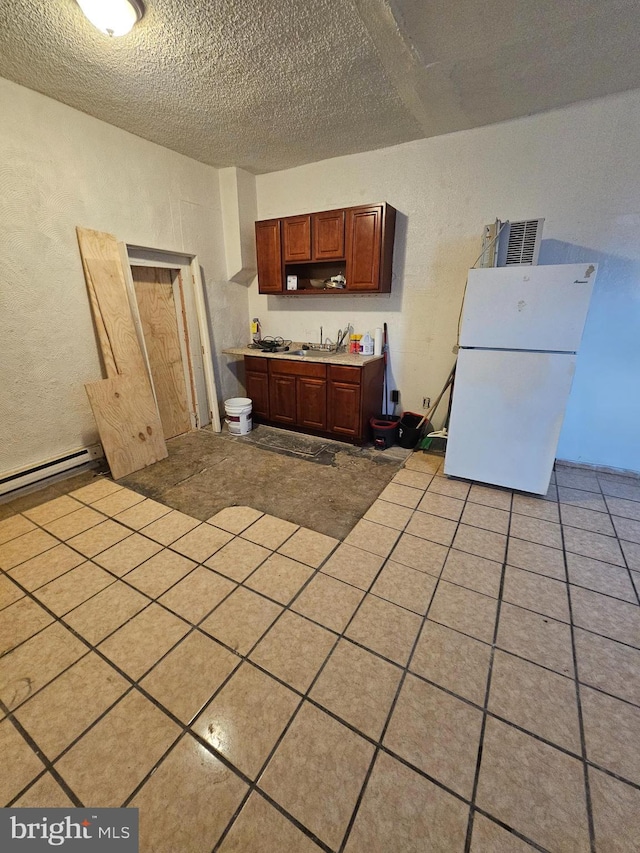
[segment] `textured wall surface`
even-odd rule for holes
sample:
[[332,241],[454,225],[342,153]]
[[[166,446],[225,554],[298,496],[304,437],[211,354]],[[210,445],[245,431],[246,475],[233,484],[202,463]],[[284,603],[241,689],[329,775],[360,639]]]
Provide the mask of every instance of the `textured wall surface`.
[[[640,91],[497,125],[257,177],[258,211],[260,219],[386,200],[398,209],[392,294],[388,297],[328,297],[304,298],[259,296],[255,281],[250,292],[250,314],[261,318],[264,333],[300,340],[318,339],[321,324],[330,336],[350,321],[361,333],[388,322],[391,354],[391,386],[401,389],[402,409],[420,411],[423,396],[436,397],[453,363],[459,313],[468,269],[480,255],[482,226],[496,219],[546,218],[540,260],[545,263],[599,262],[600,266],[558,452],[559,458],[640,471],[640,395],[637,390],[640,368]],[[491,442],[491,411],[478,427],[478,441]]]
[[[216,170],[141,139],[0,78],[0,406],[0,472],[29,465],[96,441],[97,433],[83,384],[103,376],[75,234],[75,225],[106,231],[131,244],[198,254],[203,271],[210,310],[214,350],[237,341],[246,324],[247,303],[246,287],[224,281],[225,271]],[[219,388],[221,399],[236,387]]]

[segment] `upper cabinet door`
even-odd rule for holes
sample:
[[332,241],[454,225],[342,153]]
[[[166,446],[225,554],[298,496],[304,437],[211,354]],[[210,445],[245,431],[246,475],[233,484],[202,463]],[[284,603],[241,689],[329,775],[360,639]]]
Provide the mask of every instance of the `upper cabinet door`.
[[311,215],[299,215],[301,216],[288,217],[282,220],[283,226],[283,239],[284,259],[285,263],[295,263],[309,261],[311,260]]
[[369,207],[351,208],[347,210],[347,288],[351,291],[378,291],[380,282],[381,238],[382,230],[382,206],[378,205]]
[[313,260],[329,260],[345,258],[345,210],[337,210],[313,214],[312,218],[313,250]]
[[283,289],[282,261],[280,219],[257,221],[255,226],[256,236],[256,245],[259,293],[281,293]]

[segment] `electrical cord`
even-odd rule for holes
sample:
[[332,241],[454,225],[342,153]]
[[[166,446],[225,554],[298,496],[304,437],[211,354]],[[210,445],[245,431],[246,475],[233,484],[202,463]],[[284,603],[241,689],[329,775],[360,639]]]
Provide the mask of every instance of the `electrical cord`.
[[274,351],[278,348],[283,347],[287,347],[291,344],[292,340],[285,340],[281,337],[267,336],[259,340],[254,339],[253,343],[249,345],[250,348],[259,349],[267,352]]

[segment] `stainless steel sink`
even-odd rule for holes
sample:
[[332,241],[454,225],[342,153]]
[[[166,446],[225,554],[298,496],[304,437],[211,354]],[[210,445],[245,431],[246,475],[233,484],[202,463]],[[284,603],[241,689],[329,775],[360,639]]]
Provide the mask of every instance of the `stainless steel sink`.
[[324,357],[329,356],[335,354],[327,350],[298,349],[300,350],[296,350],[290,351],[290,355],[310,357]]

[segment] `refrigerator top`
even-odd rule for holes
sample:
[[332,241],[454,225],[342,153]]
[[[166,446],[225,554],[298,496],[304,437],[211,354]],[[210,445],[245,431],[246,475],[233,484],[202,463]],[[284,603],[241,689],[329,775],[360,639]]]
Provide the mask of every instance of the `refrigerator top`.
[[477,348],[566,352],[576,352],[579,347],[597,270],[597,264],[571,264],[567,265],[546,265],[472,269],[469,273],[464,302],[459,346],[466,348]]

